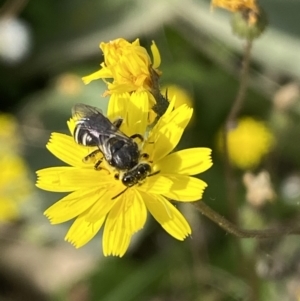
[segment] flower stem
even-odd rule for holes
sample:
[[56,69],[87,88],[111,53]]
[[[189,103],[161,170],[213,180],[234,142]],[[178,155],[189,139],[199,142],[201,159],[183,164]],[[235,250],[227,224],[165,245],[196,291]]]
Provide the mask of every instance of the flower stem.
[[240,82],[239,88],[237,94],[230,111],[225,122],[225,129],[223,132],[224,157],[225,165],[225,177],[227,192],[227,197],[229,205],[230,219],[236,224],[238,219],[237,214],[237,204],[236,187],[232,168],[230,163],[229,156],[227,138],[228,132],[235,126],[237,118],[239,114],[244,102],[248,84],[248,80],[250,61],[251,55],[252,41],[247,39],[245,48],[243,61],[242,66]]
[[254,230],[242,229],[238,227],[224,217],[219,214],[208,206],[202,201],[194,203],[197,210],[202,214],[218,225],[227,232],[236,236],[240,238],[246,238],[265,239],[288,235],[300,235],[300,226],[288,227],[283,227],[272,229]]

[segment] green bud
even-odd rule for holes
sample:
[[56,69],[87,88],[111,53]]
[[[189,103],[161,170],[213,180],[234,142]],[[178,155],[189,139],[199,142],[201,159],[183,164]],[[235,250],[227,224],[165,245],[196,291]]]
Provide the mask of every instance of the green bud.
[[261,9],[257,12],[253,10],[249,9],[244,9],[233,13],[231,23],[233,33],[239,37],[243,39],[252,40],[258,38],[263,32],[268,24],[267,19],[265,12]]

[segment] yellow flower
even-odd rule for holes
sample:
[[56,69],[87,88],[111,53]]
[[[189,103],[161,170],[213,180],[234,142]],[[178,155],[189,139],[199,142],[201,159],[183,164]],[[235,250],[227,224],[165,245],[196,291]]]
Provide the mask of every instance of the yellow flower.
[[256,1],[257,0],[212,0],[211,5],[213,7],[220,7],[228,10],[232,12],[234,12],[246,10],[250,10],[258,13],[259,11]]
[[[175,200],[183,202],[188,202],[200,200],[204,190],[207,185],[204,181],[190,176],[203,172],[211,167],[212,163],[210,158],[211,150],[206,148],[193,148],[180,151],[170,154],[179,142],[184,130],[192,115],[192,110],[185,105],[173,110],[173,102],[165,114],[148,134],[141,146],[141,152],[149,155],[147,161],[151,166],[151,175],[143,182],[131,187],[126,187],[114,176],[118,171],[114,170],[105,160],[101,163],[102,169],[95,171],[93,162],[83,163],[82,159],[92,151],[90,148],[76,144],[72,136],[57,133],[53,133],[47,146],[48,150],[58,158],[71,166],[46,168],[37,172],[38,176],[37,186],[45,191],[72,192],[45,211],[45,215],[49,218],[52,224],[57,224],[76,218],[68,232],[65,239],[78,248],[84,245],[94,237],[104,224],[102,244],[104,255],[123,256],[129,246],[132,235],[144,227],[148,210],[167,232],[178,240],[182,240],[191,234],[190,226],[183,216],[169,200]],[[121,131],[129,136],[136,133],[145,135],[147,126],[148,108],[148,98],[146,92],[130,94],[131,100],[126,105],[111,98],[109,103],[108,116],[110,120],[114,120],[116,116],[125,118],[121,126]],[[68,122],[71,133],[74,129],[74,120]]]
[[[132,43],[130,43],[124,39],[120,38],[108,43],[100,42],[100,48],[102,49],[104,57],[104,63],[101,63],[101,69],[93,74],[83,77],[83,81],[87,84],[94,80],[100,79],[104,79],[108,86],[108,91],[106,91],[104,95],[116,93],[131,92],[139,90],[144,90],[151,91],[153,84],[153,71],[158,77],[161,72],[157,69],[159,66],[161,61],[159,52],[154,42],[152,44],[151,48],[153,59],[153,63],[145,48],[140,46],[139,39],[137,39]],[[110,81],[106,81],[105,79],[110,79]]]
[[12,115],[4,113],[0,113],[0,140],[1,148],[0,152],[4,154],[7,153],[15,152],[19,149],[20,139],[21,141],[20,136],[18,133],[18,123],[15,117]]
[[2,154],[0,157],[1,174],[0,181],[0,222],[12,221],[19,217],[19,209],[20,205],[29,195],[31,191],[31,187],[30,183],[28,179],[28,173],[27,168],[22,158],[17,155],[8,155]]
[[[248,169],[256,167],[261,161],[264,156],[269,153],[274,145],[275,139],[273,135],[265,123],[254,119],[250,117],[244,117],[238,121],[236,127],[230,130],[229,129],[227,140],[228,148],[228,152],[229,158],[232,163],[239,168],[244,169]],[[220,145],[222,145],[222,140],[221,135],[219,137]]]
[[28,197],[31,192],[31,184],[28,178],[28,172],[27,167],[23,159],[18,153],[20,149],[21,137],[19,134],[17,121],[13,115],[2,113],[0,115],[0,165],[1,169],[0,184],[0,222],[5,222],[14,220],[18,218],[20,213],[20,204]]

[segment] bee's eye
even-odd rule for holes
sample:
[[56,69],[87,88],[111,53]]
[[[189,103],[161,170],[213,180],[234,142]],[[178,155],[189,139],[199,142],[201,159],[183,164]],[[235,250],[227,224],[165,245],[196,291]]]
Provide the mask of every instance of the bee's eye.
[[135,180],[134,176],[130,175],[125,175],[122,180],[122,183],[127,186],[131,186],[134,185],[134,180]]

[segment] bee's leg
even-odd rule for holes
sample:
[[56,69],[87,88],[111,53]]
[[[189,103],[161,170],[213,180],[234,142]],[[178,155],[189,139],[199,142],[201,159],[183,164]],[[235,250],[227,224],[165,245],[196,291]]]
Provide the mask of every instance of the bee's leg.
[[89,163],[92,158],[95,158],[98,153],[101,152],[99,149],[97,149],[95,150],[83,158],[83,162],[85,163]]
[[101,169],[99,167],[102,162],[102,158],[101,160],[99,160],[95,163],[94,168],[96,170]]
[[132,139],[139,138],[141,141],[142,143],[144,141],[144,137],[142,135],[138,134],[135,134],[129,137]]
[[120,118],[116,119],[113,123],[113,125],[117,127],[117,128],[121,128],[120,127],[123,121],[123,118]]
[[97,149],[95,150],[85,157],[83,158],[83,162],[85,163],[96,162],[94,166],[94,169],[97,170],[100,165],[102,161],[102,159],[96,159],[96,156],[100,153],[101,153],[100,149]]
[[[147,160],[148,160],[150,156],[149,155],[148,153],[142,153],[140,156],[140,158]],[[151,161],[150,163],[152,163]]]

